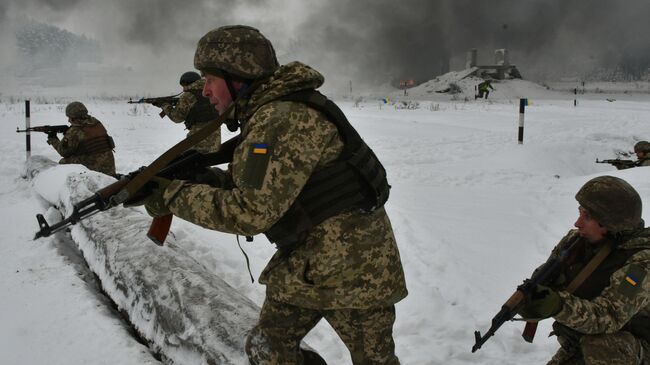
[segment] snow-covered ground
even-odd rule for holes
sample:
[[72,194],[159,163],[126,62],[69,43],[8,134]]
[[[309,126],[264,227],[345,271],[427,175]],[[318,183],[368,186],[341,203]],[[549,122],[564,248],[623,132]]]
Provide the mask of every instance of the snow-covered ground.
[[[458,98],[452,101],[448,94],[427,93],[427,84],[411,90],[406,98],[399,92],[383,95],[391,100],[389,104],[368,96],[357,104],[343,101],[338,103],[387,168],[392,189],[387,209],[394,226],[406,274],[409,296],[397,305],[395,331],[396,351],[403,364],[499,364],[542,363],[552,355],[558,345],[547,337],[551,321],[541,322],[534,345],[521,340],[522,323],[507,323],[476,353],[470,353],[475,330],[487,331],[492,317],[521,281],[544,259],[557,241],[570,229],[577,215],[576,190],[593,176],[608,174],[624,178],[638,189],[647,207],[650,190],[650,168],[617,171],[610,165],[593,163],[596,158],[615,158],[618,151],[630,151],[637,140],[650,139],[650,95],[622,95],[608,102],[602,94],[582,95],[577,108],[573,106],[573,94],[554,92],[525,81],[497,83],[489,101]],[[45,212],[50,205],[34,191],[33,183],[22,178],[25,157],[24,136],[13,131],[24,123],[24,103],[7,103],[0,104],[0,231],[0,364],[158,364],[147,347],[134,340],[122,319],[98,292],[91,275],[85,270],[72,240],[64,234],[35,241],[31,240],[38,227],[34,215]],[[159,118],[155,108],[94,99],[82,100],[94,116],[103,121],[116,143],[117,171],[128,172],[147,164],[186,135],[181,126]],[[250,283],[244,259],[234,236],[209,231],[175,218],[171,234],[194,258],[258,305],[264,300],[264,286]],[[332,364],[350,364],[349,354],[328,324],[322,323],[305,339]],[[261,236],[241,244],[250,257],[254,277],[258,275],[275,249]],[[65,123],[63,99],[60,104],[32,104],[32,125]],[[529,97],[533,103],[526,109],[524,144],[517,144],[518,97]],[[46,144],[44,133],[32,135],[33,153],[57,160],[56,152]],[[397,109],[400,100],[419,102],[419,109]],[[224,139],[234,135],[224,129]]]

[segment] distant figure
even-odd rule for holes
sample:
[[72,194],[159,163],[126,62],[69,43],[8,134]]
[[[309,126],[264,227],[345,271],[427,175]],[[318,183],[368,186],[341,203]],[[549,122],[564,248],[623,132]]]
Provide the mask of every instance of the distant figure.
[[[204,127],[210,122],[218,118],[219,114],[216,109],[212,106],[207,98],[203,97],[202,92],[205,82],[198,73],[189,71],[183,74],[180,78],[179,82],[183,90],[178,102],[175,106],[167,103],[154,104],[162,109],[167,116],[175,123],[184,123],[188,132],[188,136],[193,134]],[[193,148],[202,153],[216,152],[220,148],[221,142],[221,132],[218,130],[209,137],[205,139]]]
[[489,94],[489,89],[494,90],[494,89],[491,84],[491,80],[486,80],[484,81],[478,85],[478,93],[479,94],[475,95],[475,99],[479,98],[483,98],[487,99]]
[[108,135],[106,130],[101,122],[88,114],[88,109],[80,102],[76,101],[67,105],[65,112],[71,126],[65,133],[61,141],[55,134],[48,136],[47,143],[53,146],[58,153],[63,157],[59,162],[61,164],[81,164],[92,170],[114,176],[116,172],[113,150],[115,146],[112,138]]
[[636,165],[637,167],[644,166],[650,166],[650,142],[646,141],[638,141],[634,147],[634,151],[637,157]]

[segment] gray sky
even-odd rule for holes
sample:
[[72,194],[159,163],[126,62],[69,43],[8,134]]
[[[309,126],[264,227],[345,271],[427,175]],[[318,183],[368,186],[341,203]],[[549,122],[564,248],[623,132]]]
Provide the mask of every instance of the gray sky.
[[0,5],[0,41],[3,47],[0,65],[11,63],[13,52],[9,51],[11,40],[6,30],[25,17],[62,28],[97,40],[102,46],[104,64],[134,71],[136,82],[156,90],[175,90],[180,73],[192,69],[194,48],[199,38],[209,30],[227,24],[247,24],[259,28],[275,45],[281,64],[298,58],[326,74],[326,85],[334,89],[343,88],[351,79],[360,84],[383,84],[406,77],[424,81],[438,74],[443,66],[451,60],[452,69],[461,69],[467,48],[479,48],[479,63],[492,63],[494,49],[508,47],[513,64],[517,64],[524,77],[539,79],[571,75],[597,68],[624,65],[630,69],[647,68],[650,61],[649,23],[650,0],[499,0],[481,1],[459,0],[407,0],[400,2],[384,0],[333,0],[323,1],[301,0],[172,0],[1,0]]

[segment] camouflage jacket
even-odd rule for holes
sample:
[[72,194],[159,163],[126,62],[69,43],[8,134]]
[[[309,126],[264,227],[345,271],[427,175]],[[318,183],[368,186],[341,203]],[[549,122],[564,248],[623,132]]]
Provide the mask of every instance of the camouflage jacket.
[[66,132],[61,141],[56,137],[48,138],[48,144],[52,145],[59,154],[63,157],[59,163],[64,164],[81,164],[92,170],[111,175],[116,173],[114,156],[112,150],[91,154],[86,153],[83,148],[83,142],[93,136],[104,135],[108,136],[106,131],[102,123],[91,115],[85,119],[72,122],[70,127]]
[[[340,154],[343,144],[334,125],[326,121],[322,114],[300,103],[275,100],[277,98],[300,90],[318,88],[324,81],[318,72],[301,63],[293,62],[282,67],[266,82],[238,105],[242,122],[242,142],[236,149],[229,173],[235,187],[226,189],[177,180],[172,182],[164,193],[165,202],[175,215],[210,229],[242,235],[253,235],[265,232],[287,211],[313,172],[328,165]],[[390,222],[385,211],[382,207],[369,214],[353,211],[344,212],[328,219],[312,229],[305,243],[290,252],[277,251],[261,274],[260,282],[267,285],[267,296],[273,300],[313,309],[366,308],[392,305],[407,295],[402,265]]]
[[[592,274],[573,295],[560,290],[568,285],[569,279],[559,287],[559,294],[564,303],[561,311],[553,317],[556,321],[583,334],[592,334],[611,333],[621,330],[635,314],[650,316],[650,278],[646,277],[650,269],[650,228],[645,228],[640,232],[621,241],[594,273],[606,265],[610,257],[627,250],[629,254],[622,264],[609,268],[612,273],[606,280],[604,289],[589,295],[580,295],[579,291],[584,287],[589,285],[589,281],[594,279]],[[578,235],[577,230],[571,230],[562,240],[554,250],[552,254],[556,254]],[[579,267],[572,271],[576,276]]]
[[638,167],[645,166],[650,166],[650,157],[644,157],[640,159],[636,162],[636,166]]
[[[161,107],[165,113],[173,122],[178,123],[186,122],[189,115],[192,109],[197,103],[197,95],[201,95],[205,82],[202,78],[187,86],[187,88],[180,96],[176,105],[174,107],[170,104],[162,104]],[[211,120],[202,120],[203,124]],[[187,128],[191,129],[192,125]]]

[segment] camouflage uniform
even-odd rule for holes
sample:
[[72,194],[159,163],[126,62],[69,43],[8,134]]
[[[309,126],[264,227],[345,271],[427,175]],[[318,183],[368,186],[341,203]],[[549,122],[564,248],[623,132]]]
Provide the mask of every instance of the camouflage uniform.
[[[116,175],[115,161],[112,149],[112,138],[109,137],[106,130],[101,122],[95,118],[87,114],[87,109],[80,102],[72,102],[66,108],[66,113],[72,126],[66,132],[61,140],[54,136],[48,138],[47,143],[53,146],[58,153],[63,157],[59,162],[61,164],[81,164],[92,170],[104,173],[110,175]],[[101,146],[98,146],[95,142],[100,140]],[[110,140],[111,147],[107,146]]]
[[[198,99],[204,97],[201,95],[205,81],[201,79],[188,85],[184,92],[180,96],[178,102],[175,107],[169,104],[163,104],[160,106],[169,119],[176,123],[185,123],[188,130],[188,136],[193,134],[211,122],[215,120],[218,115],[215,110],[213,115],[214,119],[204,119],[199,116],[198,121],[192,123],[188,122],[188,117],[197,103]],[[203,140],[193,148],[198,151],[205,153],[218,151],[221,144],[221,132],[218,130],[207,138]]]
[[[302,356],[298,349],[300,340],[324,317],[336,330],[350,351],[355,364],[400,364],[394,353],[392,334],[395,304],[407,295],[402,265],[390,222],[384,209],[380,208],[370,213],[349,210],[336,215],[313,227],[304,243],[289,252],[278,250],[261,274],[260,283],[267,285],[266,298],[258,324],[249,335],[247,350],[251,362],[258,365],[275,364],[302,364]],[[287,212],[312,173],[325,167],[337,158],[343,147],[337,128],[320,113],[302,103],[276,100],[277,98],[300,90],[317,88],[323,84],[323,75],[303,64],[294,62],[277,69],[262,85],[251,91],[250,96],[238,102],[237,108],[242,126],[242,141],[236,149],[228,172],[233,185],[228,189],[174,180],[163,193],[166,206],[177,216],[207,228],[242,235],[253,235],[265,232]],[[202,56],[198,49],[194,67],[203,71],[197,62]],[[235,33],[241,30],[245,33],[251,28],[235,26]]]
[[[596,220],[610,232],[602,242],[592,243],[580,237],[577,230],[571,230],[553,250],[551,257],[555,257],[572,243],[577,242],[578,251],[575,258],[571,259],[549,287],[557,291],[563,304],[561,310],[552,317],[556,320],[553,327],[561,347],[549,363],[554,365],[579,364],[633,364],[650,363],[650,278],[645,278],[650,270],[650,228],[643,228],[644,223],[640,218],[641,213],[640,198],[636,198],[638,205],[633,221],[641,221],[624,229],[615,227],[603,214],[622,214],[612,203],[619,198],[609,192],[610,202],[601,201],[590,206],[578,192],[577,198],[588,211],[601,210],[601,217]],[[605,259],[572,294],[563,291],[607,241],[612,242],[613,250]],[[625,201],[621,209],[627,209],[632,205]],[[600,177],[593,180],[607,181],[607,177]]]

